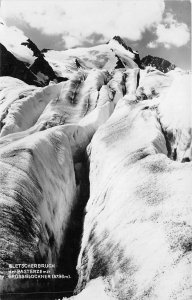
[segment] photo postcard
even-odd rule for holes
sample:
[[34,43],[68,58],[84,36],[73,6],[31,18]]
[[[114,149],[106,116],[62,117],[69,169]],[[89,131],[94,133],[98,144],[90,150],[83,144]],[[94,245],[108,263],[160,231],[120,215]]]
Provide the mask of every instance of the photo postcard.
[[192,299],[192,121],[191,72],[191,1],[186,0],[0,0],[0,299],[13,300],[67,300],[188,300]]

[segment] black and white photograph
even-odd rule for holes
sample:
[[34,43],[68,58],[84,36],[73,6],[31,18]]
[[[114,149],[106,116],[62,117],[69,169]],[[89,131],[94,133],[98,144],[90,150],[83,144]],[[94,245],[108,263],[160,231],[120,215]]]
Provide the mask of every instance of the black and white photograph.
[[191,58],[191,0],[0,0],[0,300],[192,300],[192,93]]

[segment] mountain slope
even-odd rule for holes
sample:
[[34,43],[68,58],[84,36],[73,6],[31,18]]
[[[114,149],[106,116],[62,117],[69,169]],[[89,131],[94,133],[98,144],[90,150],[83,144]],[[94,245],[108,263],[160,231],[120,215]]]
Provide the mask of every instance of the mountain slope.
[[43,51],[45,58],[49,63],[57,75],[58,76],[67,77],[71,77],[71,75],[79,69],[79,65],[86,69],[96,68],[101,69],[106,69],[110,73],[114,71],[115,69],[120,68],[126,69],[127,68],[136,68],[139,66],[140,62],[139,56],[137,52],[133,51],[130,47],[128,47],[120,37],[114,36],[108,43],[88,48],[77,48],[60,51],[50,50]]

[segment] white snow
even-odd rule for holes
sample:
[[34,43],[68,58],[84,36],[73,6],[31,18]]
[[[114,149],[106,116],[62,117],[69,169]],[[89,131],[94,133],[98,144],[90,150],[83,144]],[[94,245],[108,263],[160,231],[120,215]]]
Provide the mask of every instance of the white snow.
[[18,59],[22,61],[27,63],[32,64],[36,58],[37,57],[33,56],[33,51],[26,46],[22,45],[21,44],[21,43],[26,42],[28,38],[27,38],[21,30],[14,26],[8,27],[5,25],[0,24],[0,41],[6,48],[9,51]]
[[74,64],[75,59],[82,61],[84,66],[89,69],[90,68],[99,68],[105,69],[110,72],[114,71],[117,61],[116,54],[119,55],[120,59],[122,58],[127,68],[133,68],[138,66],[132,59],[135,55],[129,51],[124,49],[119,43],[115,42],[113,43],[106,44],[93,47],[89,48],[78,48],[61,51],[48,50],[45,54],[45,58],[50,64],[55,71],[61,76],[67,76],[68,72],[69,74],[74,71],[71,67],[67,70],[69,65]]

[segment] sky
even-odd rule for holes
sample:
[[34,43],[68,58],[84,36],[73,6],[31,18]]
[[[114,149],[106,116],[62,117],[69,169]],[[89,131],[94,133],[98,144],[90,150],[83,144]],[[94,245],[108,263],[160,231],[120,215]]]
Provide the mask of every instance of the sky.
[[1,0],[1,16],[5,23],[10,29],[2,35],[8,45],[24,38],[28,37],[41,49],[45,48],[58,50],[62,50],[79,46],[91,46],[104,43],[111,39],[115,35],[119,35],[126,40],[128,45],[139,52],[141,58],[148,54],[166,59],[184,69],[191,69],[191,0],[48,0],[44,1],[38,0]]

